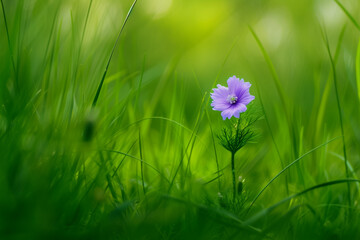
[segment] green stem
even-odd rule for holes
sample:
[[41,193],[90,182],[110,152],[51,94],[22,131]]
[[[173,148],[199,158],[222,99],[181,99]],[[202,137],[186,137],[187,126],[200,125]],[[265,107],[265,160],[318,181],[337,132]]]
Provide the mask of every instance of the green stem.
[[[330,50],[329,42],[325,31],[324,34],[324,38],[327,50],[330,60],[332,71],[334,84],[335,90],[336,99],[339,117],[341,133],[342,137],[343,146],[343,152],[345,167],[346,178],[349,178],[348,161],[346,151],[346,147],[344,130],[343,119],[341,108],[340,100],[338,91],[337,78],[335,63]],[[347,193],[348,203],[350,207],[352,206],[351,193],[350,184],[351,183],[347,182]],[[349,209],[349,216],[350,214],[351,213]]]
[[19,87],[18,80],[16,77],[16,73],[15,62],[14,58],[13,51],[10,39],[9,31],[7,21],[5,10],[4,3],[3,5],[3,0],[1,0],[1,4],[3,16],[5,27],[7,38],[9,48],[11,59],[11,61],[15,77],[15,87],[17,91]]
[[[144,172],[143,163],[141,160],[140,164],[141,170],[141,176],[143,191],[143,192],[145,196],[146,192],[144,181]],[[142,149],[141,138],[140,129],[139,131],[139,145],[140,155],[140,159],[143,159]]]
[[232,173],[233,189],[233,200],[235,200],[236,192],[236,187],[235,172],[235,160],[234,162],[235,158],[234,159],[235,155],[235,152],[232,152],[231,155],[231,161]]
[[92,105],[93,109],[96,106],[101,90],[106,76],[107,74],[108,69],[116,47],[118,43],[122,32],[125,26],[132,11],[137,1],[138,0],[135,0],[131,6],[123,23],[120,30],[114,45],[113,46],[113,47],[106,65],[103,75],[96,92]]
[[221,175],[220,170],[219,163],[217,155],[216,145],[213,131],[209,115],[208,111],[205,108],[206,115],[209,122],[209,124],[212,140],[214,151],[216,164],[217,168],[218,180],[218,185],[219,193],[221,190],[221,181],[220,179]]

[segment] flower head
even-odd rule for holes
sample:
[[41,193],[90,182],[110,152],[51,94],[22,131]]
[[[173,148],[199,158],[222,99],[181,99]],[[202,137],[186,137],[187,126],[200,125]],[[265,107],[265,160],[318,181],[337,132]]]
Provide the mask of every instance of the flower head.
[[228,87],[225,87],[219,84],[213,89],[214,93],[211,93],[211,98],[214,100],[211,104],[213,110],[222,111],[221,115],[222,115],[224,121],[228,117],[229,119],[233,116],[239,118],[241,113],[246,111],[247,109],[246,105],[256,98],[250,94],[249,89],[251,85],[249,82],[244,82],[244,79],[239,80],[235,75],[227,80]]

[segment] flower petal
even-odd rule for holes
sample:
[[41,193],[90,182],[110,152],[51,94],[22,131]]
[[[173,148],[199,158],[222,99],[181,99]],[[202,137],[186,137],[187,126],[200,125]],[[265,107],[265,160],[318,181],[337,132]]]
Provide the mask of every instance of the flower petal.
[[215,92],[211,93],[211,97],[213,100],[213,102],[211,104],[214,110],[222,111],[230,107],[231,104],[227,101],[228,93],[228,88],[225,87],[219,84],[216,86],[219,88],[214,88],[213,91]]
[[225,87],[220,85],[219,83],[217,86],[219,88],[214,88],[213,91],[215,92],[211,93],[211,96],[214,101],[215,99],[213,98],[222,98],[226,100],[226,99],[228,95],[228,88]]
[[251,85],[249,82],[242,82],[240,86],[233,91],[235,91],[235,95],[240,99],[243,97],[241,96],[247,92],[249,92],[249,87],[250,89]]
[[224,121],[226,118],[230,118],[229,119],[233,116],[237,118],[239,118],[241,112],[245,112],[247,109],[247,107],[243,104],[239,103],[241,104],[233,105],[227,109],[223,111],[222,111],[221,115],[222,115]]
[[213,101],[211,104],[211,105],[213,108],[213,110],[222,111],[228,109],[231,105],[230,103],[226,102],[227,103]]
[[239,112],[240,113],[245,112],[247,109],[246,105],[241,103],[239,103],[237,107],[237,108]]
[[221,117],[222,115],[224,121],[226,118],[230,119],[233,115],[233,110],[230,108],[227,109],[221,112]]
[[234,77],[230,77],[227,81],[228,85],[228,92],[231,94],[235,94],[236,96],[236,93],[241,87],[244,82],[243,78],[241,81],[236,76],[232,76]]
[[252,85],[248,82],[244,82],[244,80],[242,79],[240,80],[234,76],[232,77],[230,77],[227,82],[228,84],[228,92],[238,97],[238,99],[240,99],[244,93],[248,92],[248,91],[251,86]]
[[251,95],[250,95],[249,91],[245,91],[247,92],[244,92],[239,100],[239,102],[245,105],[249,104],[249,103],[255,99],[255,96]]

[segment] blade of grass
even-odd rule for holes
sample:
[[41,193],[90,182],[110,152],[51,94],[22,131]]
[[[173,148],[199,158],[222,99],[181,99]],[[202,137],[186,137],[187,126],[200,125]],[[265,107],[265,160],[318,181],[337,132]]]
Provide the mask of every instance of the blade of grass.
[[139,97],[141,89],[143,78],[144,73],[145,69],[146,57],[144,54],[143,64],[142,65],[142,69],[141,71],[139,83],[135,98],[134,111],[136,115],[136,110],[138,106]]
[[[223,175],[220,172],[220,170],[218,158],[217,154],[216,145],[213,128],[212,127],[212,122],[211,124],[209,113],[207,108],[207,104],[204,108],[205,114],[208,121],[211,137],[214,150],[215,160],[217,168],[217,177],[207,183],[214,181],[213,180],[219,179],[218,180],[218,189],[220,193],[221,187],[221,181],[220,177]],[[195,82],[200,92],[201,93],[202,93],[202,89],[200,85],[200,83],[194,70],[193,72]],[[216,78],[216,79],[215,83],[219,77],[222,68],[225,64],[226,60],[228,57],[230,53],[236,42],[235,40],[224,62],[223,61],[223,65],[220,70]]]
[[289,168],[298,162],[303,158],[308,155],[320,148],[341,137],[339,136],[338,136],[312,149],[301,156],[288,165],[283,169],[274,177],[262,188],[251,203],[247,211],[247,213],[249,213],[251,209],[251,208],[259,197],[271,183],[275,180],[284,172]]
[[292,140],[292,144],[294,151],[295,157],[298,157],[298,148],[297,143],[294,126],[292,123],[292,120],[288,110],[287,107],[285,94],[274,66],[269,56],[259,38],[251,26],[249,24],[249,29],[256,41],[262,53],[269,68],[274,81],[278,93],[280,97],[281,102],[285,115],[287,122],[289,133]]
[[[320,129],[322,129],[323,121],[325,113],[326,108],[326,104],[330,93],[332,80],[331,82],[330,80],[331,76],[331,72],[330,72],[327,80],[325,88],[322,95],[320,105],[318,110],[317,111],[316,130],[316,139],[319,139]],[[335,65],[336,66],[338,59],[344,35],[346,29],[346,25],[345,23],[340,33],[338,41],[336,48],[334,59]]]
[[214,134],[211,121],[210,120],[209,114],[207,110],[208,109],[205,109],[206,115],[209,125],[211,137],[212,143],[214,150],[215,159],[217,168],[217,172],[218,176],[217,175],[218,183],[218,189],[220,193],[221,187],[221,182],[220,178],[222,175],[222,173],[220,173],[220,168],[217,154],[216,145]]
[[[206,185],[218,179],[222,176],[223,176],[223,174],[219,174],[219,175],[212,179],[204,183],[203,185]],[[219,193],[220,191],[220,186],[219,188]]]
[[[122,164],[127,156],[128,155],[124,155],[123,159],[122,159],[114,171],[113,176],[112,174],[112,178],[115,177],[115,176],[117,173]],[[130,151],[134,146],[136,142],[136,140],[130,147],[126,154],[129,154]]]
[[159,174],[159,175],[169,183],[171,182],[156,168],[142,159],[136,157],[126,153],[120,151],[112,150],[104,150],[102,151],[112,152],[114,153],[123,155],[131,158],[138,161],[142,162],[149,167]]
[[360,41],[359,39],[358,47],[357,47],[356,64],[356,79],[358,94],[359,102],[360,100]]
[[112,196],[116,203],[117,201],[118,203],[118,198],[113,184],[112,181],[112,179],[108,169],[107,168],[106,161],[101,151],[99,151],[99,155],[101,162],[101,169],[104,169],[106,174],[106,178],[108,185],[107,183],[107,188],[105,190],[106,192],[106,190],[108,187]]
[[127,22],[129,17],[132,12],[137,1],[138,0],[135,0],[131,6],[123,23],[120,30],[114,45],[113,46],[113,47],[106,65],[102,78],[96,92],[92,105],[92,107],[95,107],[97,103],[102,87],[111,61],[117,45],[120,38],[122,32]]
[[339,179],[341,180],[336,180],[323,183],[314,186],[306,189],[298,193],[292,195],[282,200],[268,208],[263,210],[256,214],[252,217],[244,222],[244,224],[249,225],[253,224],[255,222],[269,213],[282,204],[292,199],[312,191],[316,189],[325,187],[337,184],[346,183],[356,182],[360,182],[360,180],[356,179]]
[[338,0],[334,0],[339,7],[340,7],[350,20],[355,26],[360,32],[360,26],[354,18],[349,12]]
[[[157,116],[153,117],[147,117],[139,120],[130,124],[124,128],[119,131],[122,131],[132,126],[140,123],[144,121],[158,119],[158,120],[162,120],[170,122],[175,124],[184,129],[190,133],[194,133],[192,132],[194,131],[184,125],[172,119],[171,119],[164,117]],[[202,142],[202,141],[199,135],[195,134],[196,138],[200,139],[200,142]]]
[[[50,45],[52,38],[56,23],[57,17],[58,17],[58,13],[59,11],[57,10],[55,14],[54,15],[52,22],[51,28],[47,42],[45,50],[44,58],[44,62],[43,66],[45,66],[42,68],[45,68],[47,64],[47,56],[49,51]],[[59,8],[59,4],[57,8],[57,9]]]
[[92,6],[93,0],[90,0],[89,5],[88,7],[86,16],[82,33],[80,43],[79,49],[77,57],[76,65],[75,70],[74,77],[76,80],[78,69],[79,63],[82,49],[84,38],[86,30],[89,17],[91,8]]
[[[171,59],[167,65],[164,71],[162,76],[160,78],[155,90],[154,91],[152,95],[152,98],[150,102],[146,107],[144,115],[147,116],[152,116],[158,103],[164,95],[164,91],[167,90],[166,85],[171,79],[174,75],[176,71],[176,68],[180,60],[180,55],[177,55]],[[143,131],[146,135],[149,126],[145,125],[143,129]]]
[[[337,81],[336,70],[335,64],[332,56],[331,52],[327,35],[324,28],[323,34],[323,38],[326,46],[327,52],[329,56],[330,59],[333,76],[334,85],[337,104],[341,130],[343,147],[343,153],[344,157],[345,167],[346,178],[349,178],[349,173],[347,161],[345,138],[344,134],[344,130],[342,114],[342,110],[339,97]],[[348,182],[347,186],[348,192],[348,201],[350,207],[351,205],[351,198],[350,185]]]
[[[123,184],[122,184],[120,179],[118,175],[118,179],[119,183],[122,196],[123,201],[125,201],[127,200],[127,196],[125,192]],[[112,178],[114,178],[117,174],[117,173],[121,166],[127,156],[125,154],[122,159],[118,165],[115,169],[111,177]],[[135,140],[132,145],[130,147],[126,154],[129,154],[130,150],[135,146],[136,142]],[[109,186],[108,184],[105,189],[106,192]]]
[[[76,59],[74,65],[74,72],[72,76],[72,87],[70,90],[74,100],[76,97],[75,90],[77,81],[76,81],[78,73],[80,63],[80,59],[83,45],[84,38],[86,30],[89,17],[91,8],[92,6],[93,0],[90,0],[89,5],[87,11],[85,20],[81,37],[79,45],[79,49],[77,53]],[[68,122],[70,123],[72,116],[74,104],[74,101],[71,101],[70,104],[69,115]],[[72,35],[75,37],[75,34]]]
[[[276,152],[280,161],[281,167],[282,168],[286,167],[285,166],[280,153],[279,148],[275,140],[275,138],[269,122],[265,109],[263,103],[260,91],[257,84],[255,84],[255,88],[256,87],[259,99],[266,122],[267,126],[269,130],[272,141],[275,147]],[[287,196],[288,194],[289,196],[288,179],[287,174],[285,177],[286,185]]]
[[[2,11],[4,20],[5,28],[6,31],[8,44],[11,58],[12,68],[13,66],[14,75],[16,75],[16,71],[14,58],[12,46],[11,44],[9,32],[7,20],[5,9],[3,2],[3,0],[1,0]],[[17,79],[15,79],[15,87],[17,90],[19,86],[18,85]]]
[[47,77],[45,74],[46,72],[44,72],[43,89],[44,87],[43,105],[43,112],[49,106],[50,98],[47,96],[51,95],[50,91],[52,82],[51,80],[53,76],[56,76],[56,71],[57,67],[56,60],[58,55],[59,49],[60,38],[62,29],[62,22],[63,20],[61,19],[55,37],[54,35],[54,39],[49,58],[49,62],[47,72]]
[[[288,221],[299,209],[300,212],[300,208],[306,208],[310,211],[309,212],[313,214],[319,222],[321,222],[321,218],[317,215],[314,209],[308,204],[300,204],[293,207],[284,214],[277,219],[272,219],[271,223],[267,226],[266,225],[266,229],[263,230],[264,233],[268,233],[270,234],[273,229],[278,225]],[[298,216],[298,220],[300,220],[299,218]]]
[[[141,174],[141,178],[143,190],[144,196],[146,193],[144,181],[144,172],[143,161],[140,162]],[[139,127],[139,145],[140,159],[143,159],[142,141],[141,140],[141,131]]]
[[203,118],[203,109],[205,109],[204,104],[205,99],[207,95],[206,91],[202,99],[202,101],[200,107],[200,108],[196,121],[195,127],[191,137],[190,138],[190,142],[193,137],[194,139],[192,142],[192,144],[188,158],[187,167],[186,166],[185,177],[186,177],[188,171],[190,171],[190,163],[191,157],[194,147],[196,139],[196,135],[197,136],[201,121]]
[[[192,142],[193,137],[195,137],[194,142],[195,140],[197,135],[196,131],[197,132],[200,121],[202,118],[202,109],[204,102],[205,97],[207,94],[205,93],[201,104],[200,109],[197,116],[197,121],[196,119],[194,130],[193,129],[187,145],[185,149],[184,156],[186,156],[188,150]],[[177,175],[183,163],[183,158],[181,158],[181,160],[177,167],[174,175],[171,181],[170,185],[168,189],[168,192],[169,194],[173,185]],[[191,154],[193,148],[191,148],[189,157],[188,158],[188,164],[186,168],[185,177],[188,170]]]
[[279,94],[282,104],[283,108],[287,111],[285,94],[280,82],[280,81],[274,66],[269,56],[259,38],[251,26],[249,26],[249,29],[256,41],[261,51],[270,70],[277,90]]
[[[350,174],[351,172],[351,177],[358,179],[358,177],[356,173],[356,171],[349,161],[347,163],[349,171]],[[337,153],[333,152],[330,151],[329,153],[339,159],[344,162],[345,161],[343,156]],[[356,185],[359,192],[360,188],[360,184],[358,183]]]
[[[212,213],[216,216],[217,216],[219,221],[222,218],[227,219],[232,221],[236,223],[236,227],[243,227],[260,234],[262,234],[262,230],[255,227],[254,227],[249,224],[245,225],[243,221],[240,219],[234,214],[230,212],[223,209],[211,208],[208,207],[204,205],[193,203],[193,202],[178,198],[168,195],[163,195],[163,198],[181,203],[203,210],[206,212]],[[228,220],[226,223],[229,224]]]

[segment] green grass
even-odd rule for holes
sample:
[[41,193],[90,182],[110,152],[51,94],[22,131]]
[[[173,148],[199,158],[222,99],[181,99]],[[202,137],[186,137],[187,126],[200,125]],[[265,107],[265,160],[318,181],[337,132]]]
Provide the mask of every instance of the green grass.
[[[0,35],[0,239],[359,239],[359,217],[360,131],[359,74],[360,70],[359,17],[360,6],[357,0],[343,1],[236,1],[157,1],[73,0],[55,1],[33,0],[1,0]],[[234,75],[252,83],[250,91],[256,98],[249,106],[246,114],[263,116],[254,124],[258,134],[234,155],[221,146],[218,136],[223,128],[232,124],[229,120],[223,121],[218,111],[212,111],[210,93],[217,84],[225,85],[228,78]],[[238,190],[239,194],[234,198],[234,175]],[[233,177],[232,162],[236,168]]]

